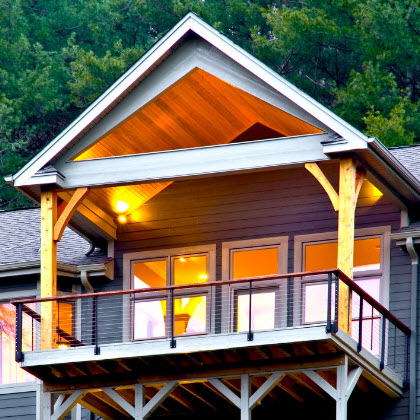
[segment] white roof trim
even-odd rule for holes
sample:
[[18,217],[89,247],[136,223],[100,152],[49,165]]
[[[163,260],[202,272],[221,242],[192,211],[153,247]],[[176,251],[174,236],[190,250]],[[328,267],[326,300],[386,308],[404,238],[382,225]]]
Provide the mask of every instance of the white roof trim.
[[52,141],[27,164],[13,176],[13,182],[15,186],[24,186],[35,173],[47,164],[133,84],[166,54],[187,32],[191,30],[232,59],[316,118],[353,144],[353,149],[365,148],[369,138],[290,83],[251,55],[243,50],[192,13],[188,13],[171,31],[158,42],[130,69],[121,77],[103,94],[83,112],[80,116]]

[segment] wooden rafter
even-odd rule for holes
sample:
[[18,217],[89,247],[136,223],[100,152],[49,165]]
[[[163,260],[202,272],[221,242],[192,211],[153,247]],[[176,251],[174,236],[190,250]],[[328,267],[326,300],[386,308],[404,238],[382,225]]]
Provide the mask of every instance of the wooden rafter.
[[194,384],[190,383],[188,385],[186,384],[180,384],[180,387],[201,401],[205,404],[209,406],[212,410],[216,411],[216,407],[209,402],[208,399],[201,396],[199,391]]

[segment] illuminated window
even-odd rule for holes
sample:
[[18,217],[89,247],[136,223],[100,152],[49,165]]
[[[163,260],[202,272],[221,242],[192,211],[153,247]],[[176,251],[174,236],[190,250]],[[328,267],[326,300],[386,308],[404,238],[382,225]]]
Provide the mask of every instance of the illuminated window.
[[[156,291],[152,289],[173,285],[177,286],[201,284],[210,281],[213,275],[210,261],[214,259],[213,252],[195,253],[178,253],[174,250],[169,252],[167,256],[156,259],[150,259],[132,262],[132,282],[131,287],[138,289],[151,289],[150,292],[136,294],[134,298],[133,311],[133,336],[134,340],[168,337],[172,327],[172,317],[174,324],[174,335],[201,334],[208,332],[208,289],[198,289],[193,287],[187,289],[174,290],[174,296],[173,315],[167,291]],[[162,255],[163,251],[157,251]]]
[[232,251],[232,278],[236,279],[252,277],[265,276],[279,273],[279,251],[278,247],[271,247],[273,248],[268,248],[245,250],[236,250]]
[[[0,304],[0,384],[9,384],[27,382],[33,382],[35,378],[31,375],[20,368],[18,363],[15,362],[15,338],[16,340],[15,329],[16,311],[14,305],[8,303]],[[31,319],[25,314],[23,314],[23,330],[22,351],[28,351],[32,350],[34,337],[32,337],[32,331],[30,327],[31,323]],[[34,309],[35,309],[34,305],[27,305]]]
[[57,338],[56,343],[58,348],[64,348],[72,346],[76,344],[75,340],[73,339],[75,330],[74,319],[75,302],[59,301],[57,305],[58,316],[57,317]]
[[[337,268],[337,257],[338,247],[337,242],[327,242],[325,243],[305,244],[304,251],[305,258],[304,267],[304,271],[313,271]],[[378,270],[380,269],[381,257],[381,238],[379,237],[372,238],[356,239],[354,243],[354,273],[367,271]]]
[[[232,279],[249,278],[271,275],[279,273],[279,251],[278,247],[241,250],[232,250],[231,254],[232,262]],[[261,290],[257,282],[253,285],[256,289],[251,298],[251,328],[254,330],[273,329],[275,322],[275,292]],[[236,312],[236,331],[246,331],[249,327],[249,292],[237,292],[235,308]]]
[[[354,270],[353,278],[356,283],[379,302],[380,298],[381,278],[383,270],[383,264],[381,254],[381,245],[382,237],[373,237],[356,239],[354,243]],[[307,323],[324,322],[326,318],[327,306],[327,284],[324,278],[316,276],[315,278],[302,282],[303,310],[303,322]],[[304,252],[303,267],[303,271],[314,271],[332,269],[337,267],[337,242],[312,243],[305,243],[303,248]],[[358,303],[352,304],[352,320],[353,324],[358,323]],[[372,327],[372,322],[376,323],[377,316],[374,314],[373,318],[364,314],[363,323],[366,324],[366,332],[368,329],[367,323],[370,323]],[[352,327],[352,335],[359,333]]]
[[[230,310],[231,330],[240,332],[247,331],[251,325],[253,331],[271,329],[287,325],[287,280],[268,279],[260,281],[254,280],[252,284],[251,306],[250,302],[249,283],[242,283],[231,286],[231,297]],[[287,237],[277,237],[229,242],[223,243],[223,266],[224,278],[237,279],[259,278],[287,272]]]

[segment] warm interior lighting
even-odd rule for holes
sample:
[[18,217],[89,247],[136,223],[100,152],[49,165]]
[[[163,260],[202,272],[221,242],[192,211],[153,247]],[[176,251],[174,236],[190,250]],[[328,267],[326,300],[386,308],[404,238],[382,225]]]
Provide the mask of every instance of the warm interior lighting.
[[279,252],[277,247],[271,248],[254,249],[242,250],[236,250],[232,252],[232,273],[233,279],[263,276],[271,275],[279,273],[279,263],[278,256]]
[[[326,270],[335,268],[337,264],[338,245],[336,241],[332,242],[309,244],[305,245],[305,251],[304,270],[309,271]],[[354,242],[354,272],[361,272],[369,270],[379,270],[381,261],[381,238],[379,237],[372,238],[356,239]]]
[[118,221],[121,223],[125,223],[127,222],[127,218],[125,216],[121,215],[119,216],[118,217]]
[[186,259],[182,257],[178,260],[180,260],[180,262],[186,262]]
[[203,274],[199,275],[199,278],[205,280],[209,279],[208,278],[208,275],[206,274]]
[[129,207],[130,207],[128,203],[124,202],[125,201],[118,200],[116,204],[116,211],[119,213],[123,213],[127,211]]
[[61,341],[57,341],[58,349],[63,350],[64,350],[70,347],[70,345],[66,342]]
[[371,185],[372,196],[376,197],[380,197],[384,195],[383,194],[377,187],[372,184]]

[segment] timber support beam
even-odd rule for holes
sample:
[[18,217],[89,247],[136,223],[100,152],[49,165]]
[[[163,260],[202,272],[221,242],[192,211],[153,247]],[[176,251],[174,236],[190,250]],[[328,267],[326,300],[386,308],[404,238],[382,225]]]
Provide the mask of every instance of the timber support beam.
[[[58,206],[58,199],[57,192],[51,190],[41,191],[41,298],[57,296],[57,244],[61,239],[64,232],[65,228],[76,210],[88,193],[88,188],[78,188],[65,206]],[[50,349],[55,347],[56,332],[56,322],[57,310],[55,302],[45,302],[41,304],[41,349],[44,350]]]
[[346,358],[346,364],[336,367],[336,389],[326,380],[314,370],[310,370],[304,371],[304,374],[313,382],[332,398],[336,401],[336,420],[347,420],[347,404],[350,397],[363,371],[361,367],[354,368],[349,372],[347,355]]
[[[240,413],[240,420],[251,420],[253,410],[268,395],[273,396],[272,391],[277,387],[291,392],[289,371],[278,370],[265,373],[241,373],[220,377],[207,377],[197,378],[193,380],[179,377],[175,380],[149,383],[139,382],[118,386],[107,384],[102,385],[98,384],[90,389],[68,390],[56,393],[44,391],[44,420],[62,419],[75,404],[79,404],[105,419],[122,418],[130,417],[139,420],[144,420],[148,418],[160,407],[166,411],[165,400],[170,397],[194,412],[194,406],[180,394],[176,394],[176,387],[186,388],[194,383],[205,385],[201,388],[195,387],[189,391],[195,398],[199,397],[200,401],[206,401],[206,393],[200,396],[200,390],[211,390],[217,395],[223,398],[237,408]],[[327,370],[329,374],[315,365],[309,368],[304,368],[292,371],[292,373],[301,375],[304,379],[305,386],[311,390],[318,389],[323,399],[327,398],[325,393],[336,402],[337,420],[346,420],[347,414],[347,403],[362,373],[363,368],[356,366],[349,368],[348,357],[344,355],[342,364],[328,366]],[[239,379],[239,383],[233,383],[233,379]],[[299,396],[295,394],[295,399],[302,400]],[[336,374],[336,380],[330,376]]]
[[[352,157],[339,159],[339,189],[338,193],[327,177],[317,163],[306,163],[305,167],[318,181],[324,189],[328,196],[333,206],[334,210],[338,212],[338,237],[337,268],[344,272],[348,277],[352,278],[353,274],[355,211],[358,197],[362,186],[366,176],[366,172],[364,168],[358,168],[357,163]],[[339,315],[338,326],[348,334],[351,330],[351,299],[348,287],[340,281],[339,288]]]

